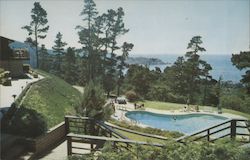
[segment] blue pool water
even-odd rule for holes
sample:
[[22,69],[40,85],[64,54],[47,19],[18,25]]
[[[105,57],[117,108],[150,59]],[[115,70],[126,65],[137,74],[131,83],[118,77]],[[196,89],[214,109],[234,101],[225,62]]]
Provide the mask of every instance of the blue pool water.
[[223,122],[228,119],[227,118],[219,116],[214,115],[202,114],[197,114],[177,115],[169,115],[157,114],[149,112],[143,111],[132,111],[126,113],[126,117],[130,119],[154,128],[162,129],[172,131],[177,131],[185,134],[189,134],[215,125]]

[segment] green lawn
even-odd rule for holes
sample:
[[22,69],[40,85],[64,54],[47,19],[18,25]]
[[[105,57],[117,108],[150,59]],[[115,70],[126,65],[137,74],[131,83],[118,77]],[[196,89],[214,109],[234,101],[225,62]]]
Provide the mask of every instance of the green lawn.
[[143,103],[146,108],[150,108],[162,110],[172,110],[183,109],[185,105],[186,104],[180,104],[167,102],[151,101],[146,100],[144,101],[137,102],[141,104]]
[[[186,104],[171,103],[167,102],[151,101],[146,100],[144,101],[136,102],[141,104],[143,103],[146,108],[150,108],[162,110],[174,110],[183,109],[185,105]],[[223,112],[229,113],[242,116],[247,118],[250,119],[250,114],[245,113],[229,109],[224,109],[223,107]],[[212,107],[208,106],[199,106],[199,107],[201,110],[206,109],[210,110],[217,111],[217,108]]]
[[118,132],[132,140],[140,141],[149,142],[156,143],[160,143],[162,144],[163,142],[164,141],[156,138],[153,138],[142,136],[135,134],[124,131],[118,130],[116,131]]
[[35,71],[42,75],[46,78],[34,84],[29,91],[26,96],[23,102],[24,107],[33,109],[42,114],[44,117],[46,121],[49,128],[54,126],[64,120],[64,115],[69,114],[75,114],[74,107],[74,105],[78,103],[80,99],[81,95],[81,93],[74,88],[63,80],[53,75],[40,71]]

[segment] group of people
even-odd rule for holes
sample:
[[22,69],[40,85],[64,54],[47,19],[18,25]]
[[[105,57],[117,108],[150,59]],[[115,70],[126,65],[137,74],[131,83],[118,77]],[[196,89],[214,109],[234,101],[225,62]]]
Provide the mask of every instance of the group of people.
[[134,104],[134,109],[136,110],[137,109],[144,108],[144,104],[139,105],[135,103]]

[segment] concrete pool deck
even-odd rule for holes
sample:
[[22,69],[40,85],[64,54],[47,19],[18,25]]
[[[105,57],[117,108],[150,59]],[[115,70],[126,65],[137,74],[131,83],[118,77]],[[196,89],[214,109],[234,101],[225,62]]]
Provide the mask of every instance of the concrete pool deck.
[[[143,123],[143,122],[131,119],[127,117],[126,118],[126,113],[132,111],[144,111],[152,113],[160,114],[165,115],[187,115],[202,114],[214,116],[218,116],[228,118],[228,120],[233,119],[242,119],[246,120],[248,119],[239,115],[229,114],[231,113],[225,113],[219,114],[216,112],[217,110],[212,111],[210,108],[210,110],[204,109],[206,110],[200,110],[199,112],[193,111],[184,111],[183,109],[175,110],[163,110],[148,108],[137,110],[134,109],[134,105],[130,103],[129,103],[125,105],[117,104],[115,104],[116,111],[115,112],[112,116],[113,118],[117,120],[126,122],[130,124],[131,125],[136,125],[144,128],[147,127],[152,127],[152,125],[149,126],[149,125]],[[183,131],[179,131],[179,129],[175,130],[187,135],[192,134],[202,130],[204,130],[210,126],[203,126],[205,127],[197,130],[193,130],[192,132],[188,133],[184,133]],[[249,131],[246,129],[241,129],[240,127],[240,133],[249,134]],[[221,136],[219,132],[218,134],[215,134],[212,136],[211,137],[215,138],[216,136],[219,137]],[[239,125],[245,126],[246,124],[242,122],[238,122]],[[244,136],[237,136],[241,138],[247,138]],[[220,129],[221,126],[217,128],[218,129]],[[162,128],[157,128],[160,129]],[[247,139],[249,138],[248,136]]]
[[207,106],[205,110],[199,110],[199,112],[193,111],[192,110],[188,111],[184,111],[184,109],[174,110],[162,110],[150,108],[143,108],[143,110],[139,109],[139,110],[134,109],[134,104],[130,103],[124,104],[119,104],[115,103],[116,112],[114,113],[115,117],[116,117],[122,120],[127,120],[129,119],[125,117],[125,113],[129,111],[145,111],[159,114],[174,115],[180,115],[197,114],[206,114],[211,115],[220,116],[231,119],[248,119],[242,116],[229,113],[225,113],[219,114],[215,110],[211,110],[214,108],[208,107]]
[[[8,110],[8,109],[14,101],[13,95],[16,95],[16,98],[20,95],[24,88],[30,83],[35,82],[39,80],[44,78],[43,76],[39,75],[38,74],[38,78],[33,78],[31,75],[27,74],[28,77],[24,79],[15,79],[11,80],[12,85],[10,86],[6,86],[0,85],[0,110]],[[1,114],[0,117],[2,116]]]

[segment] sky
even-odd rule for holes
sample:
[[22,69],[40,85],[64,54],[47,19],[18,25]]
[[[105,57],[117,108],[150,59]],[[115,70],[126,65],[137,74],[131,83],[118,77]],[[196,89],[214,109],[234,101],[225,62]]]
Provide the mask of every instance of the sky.
[[[192,37],[198,35],[202,36],[203,46],[207,49],[206,54],[229,54],[236,53],[250,49],[250,0],[95,0],[100,15],[110,9],[116,9],[122,6],[125,12],[124,22],[126,27],[130,30],[127,34],[119,38],[119,43],[126,41],[134,44],[134,47],[130,55],[161,54],[184,54],[187,50],[187,45]],[[37,0],[47,12],[48,23],[50,27],[46,39],[40,40],[40,44],[45,44],[49,49],[53,46],[56,35],[59,31],[63,34],[63,40],[67,42],[69,47],[82,47],[78,42],[79,38],[75,26],[84,24],[80,15],[84,4],[84,0]],[[6,37],[23,42],[27,36],[27,31],[20,28],[30,23],[31,19],[30,12],[33,7],[34,0],[0,0],[0,35]]]

